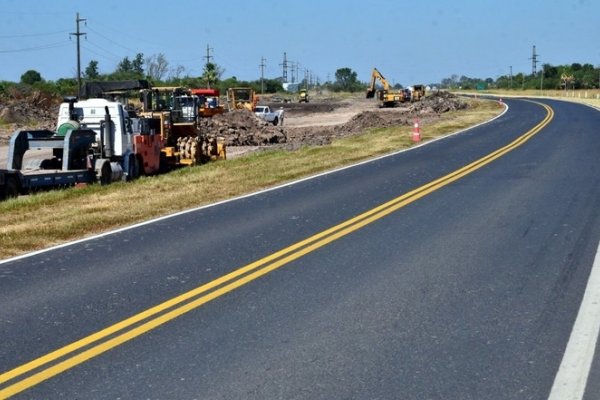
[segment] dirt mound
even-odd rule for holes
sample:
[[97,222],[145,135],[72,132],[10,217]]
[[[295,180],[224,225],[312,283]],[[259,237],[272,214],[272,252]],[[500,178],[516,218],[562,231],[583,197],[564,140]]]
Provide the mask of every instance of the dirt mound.
[[335,128],[339,132],[357,133],[369,128],[383,127],[387,127],[399,125],[410,125],[410,123],[404,112],[400,111],[396,113],[392,112],[384,113],[372,111],[366,111],[352,117],[351,120],[344,124]]
[[9,96],[0,97],[0,143],[4,144],[8,142],[10,136],[15,130],[28,128],[33,129],[55,129],[56,121],[60,99],[52,96],[41,93],[36,91],[28,95],[24,95],[16,92]]
[[286,141],[286,136],[283,128],[273,126],[265,121],[257,117],[251,112],[247,110],[235,110],[223,114],[217,115],[212,118],[206,118],[201,121],[202,129],[212,135],[224,138],[224,143],[228,146],[257,146],[271,144],[282,143]]
[[431,113],[439,114],[464,109],[468,107],[467,103],[457,96],[447,92],[438,92],[423,98],[421,102],[412,103],[410,110],[411,113],[426,114],[433,114]]

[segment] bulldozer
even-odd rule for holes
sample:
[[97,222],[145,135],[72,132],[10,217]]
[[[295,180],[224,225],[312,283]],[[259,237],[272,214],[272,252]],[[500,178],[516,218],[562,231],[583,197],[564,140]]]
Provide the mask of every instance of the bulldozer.
[[228,112],[237,109],[245,109],[253,112],[255,108],[258,103],[259,99],[256,95],[255,90],[249,87],[237,87],[233,88],[229,88],[227,91],[227,100]]
[[304,102],[307,103],[309,102],[309,97],[307,89],[300,89],[298,97],[299,104],[300,103]]
[[198,123],[198,96],[192,95],[190,90],[182,87],[154,87],[150,89],[141,89],[140,94],[140,100],[142,104],[142,110],[140,116],[151,120],[153,128],[161,135],[164,145],[161,151],[161,165],[165,165],[171,168],[184,165],[195,165],[204,163],[210,160],[226,159],[226,150],[224,144],[218,142],[217,138],[201,132]]
[[426,89],[424,85],[419,84],[417,85],[413,85],[412,95],[411,97],[411,101],[420,101],[425,95]]
[[[366,98],[372,98],[377,97],[380,103],[380,107],[395,107],[409,99],[404,91],[400,91],[396,92],[392,91],[389,83],[381,73],[375,68],[373,68],[370,84],[366,93]],[[383,89],[377,89],[376,86],[377,81],[379,81],[383,87]]]

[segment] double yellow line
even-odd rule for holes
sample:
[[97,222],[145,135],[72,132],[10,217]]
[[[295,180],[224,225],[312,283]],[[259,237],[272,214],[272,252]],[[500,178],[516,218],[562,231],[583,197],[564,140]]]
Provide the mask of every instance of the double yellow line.
[[[139,336],[207,303],[297,259],[388,215],[409,204],[479,169],[523,144],[540,131],[552,120],[554,113],[549,106],[539,103],[547,110],[547,114],[541,122],[511,143],[470,164],[346,221],[205,284],[195,289],[178,296],[45,355],[6,372],[0,375],[0,385],[14,380],[16,381],[0,390],[0,400],[21,392]],[[22,380],[15,380],[23,376]]]

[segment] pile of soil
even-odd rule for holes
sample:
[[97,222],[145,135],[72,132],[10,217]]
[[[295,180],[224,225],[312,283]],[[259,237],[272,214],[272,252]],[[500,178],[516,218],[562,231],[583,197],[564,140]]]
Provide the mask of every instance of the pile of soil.
[[459,110],[467,108],[469,105],[457,96],[447,92],[438,92],[434,94],[426,97],[422,101],[418,102],[412,103],[409,111],[414,114],[442,114],[447,112]]
[[[427,96],[419,102],[404,104],[400,107],[379,109],[376,101],[361,98],[340,100],[323,98],[309,103],[270,103],[272,109],[284,108],[285,114],[281,125],[275,126],[257,117],[249,110],[237,110],[201,120],[201,130],[210,136],[222,138],[226,146],[234,147],[251,146],[275,146],[287,149],[294,149],[304,145],[324,145],[329,143],[335,138],[355,135],[371,128],[411,125],[416,117],[423,121],[433,120],[443,113],[466,108],[468,104],[458,97],[446,92],[438,92]],[[54,129],[60,99],[45,97],[39,93],[34,93],[26,97],[0,98],[0,144],[6,144],[11,134],[18,129]],[[285,126],[286,118],[307,119],[312,122],[307,126]],[[347,115],[346,122],[329,124],[324,120],[340,112]]]
[[[435,120],[443,113],[467,108],[468,104],[460,98],[447,92],[439,92],[430,95],[418,102],[406,104],[396,108],[376,108],[359,112],[352,117],[347,123],[331,126],[318,126],[291,128],[286,128],[287,144],[283,148],[295,149],[303,145],[327,145],[335,138],[344,137],[359,134],[370,128],[382,128],[396,126],[411,126],[417,118],[422,122],[429,122]],[[346,103],[339,103],[334,108],[348,105]]]
[[209,135],[223,138],[226,146],[256,146],[283,143],[287,140],[285,133],[284,128],[275,126],[255,116],[254,113],[247,110],[233,110],[233,111],[218,115],[211,118],[205,118],[201,120],[201,131],[210,133]]
[[37,91],[27,95],[19,96],[19,95],[0,97],[0,144],[7,144],[10,136],[15,130],[24,129],[48,129],[52,130],[56,128],[56,124],[58,108],[62,99],[43,94]]

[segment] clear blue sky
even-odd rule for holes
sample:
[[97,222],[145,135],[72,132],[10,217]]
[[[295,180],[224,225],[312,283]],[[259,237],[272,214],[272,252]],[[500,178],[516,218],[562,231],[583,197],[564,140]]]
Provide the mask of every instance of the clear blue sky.
[[171,67],[183,66],[185,75],[201,76],[207,44],[211,49],[212,60],[225,70],[223,76],[247,80],[259,79],[261,58],[266,58],[265,78],[282,76],[283,53],[287,53],[288,61],[300,62],[300,69],[308,69],[322,81],[333,79],[337,68],[350,67],[363,82],[369,80],[372,68],[376,67],[394,84],[432,83],[455,74],[479,78],[494,78],[508,74],[511,65],[514,73],[531,73],[532,46],[536,45],[540,63],[565,64],[576,62],[600,65],[600,1],[596,0],[342,0],[301,1],[271,0],[254,1],[246,0],[209,1],[199,0],[146,1],[132,0],[0,0],[0,80],[19,81],[22,74],[29,69],[37,70],[47,80],[76,76],[76,53],[75,38],[69,39],[69,33],[75,32],[76,13],[87,20],[80,30],[88,34],[82,38],[82,72],[91,60],[98,61],[101,74],[112,72],[120,60],[142,52],[146,56],[164,54]]

